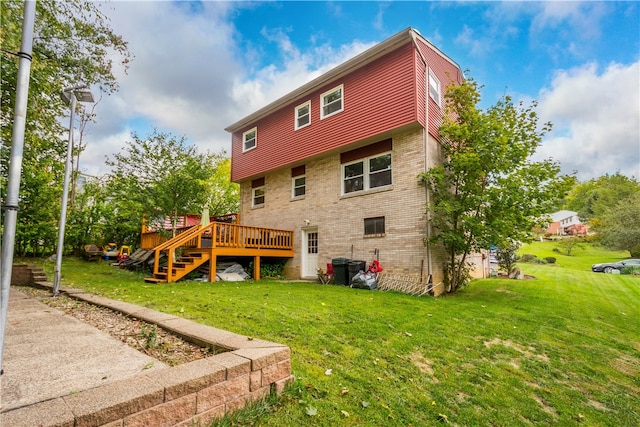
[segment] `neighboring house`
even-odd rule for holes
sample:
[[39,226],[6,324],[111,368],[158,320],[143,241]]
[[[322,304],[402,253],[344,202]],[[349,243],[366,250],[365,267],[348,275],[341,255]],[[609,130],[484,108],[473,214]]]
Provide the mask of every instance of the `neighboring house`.
[[443,252],[425,243],[428,232],[425,206],[428,196],[425,186],[419,184],[418,175],[439,162],[441,154],[438,132],[443,112],[445,87],[451,83],[459,84],[464,77],[460,67],[414,29],[408,28],[226,128],[232,135],[232,181],[240,184],[240,214],[244,225],[294,230],[294,256],[284,268],[289,277],[316,278],[318,268],[323,268],[335,258],[345,258],[370,262],[377,257],[385,271],[426,276],[431,273],[434,284],[442,281]]
[[560,210],[550,215],[551,221],[547,229],[547,234],[558,235],[587,235],[588,227],[580,222],[577,212],[565,210]]

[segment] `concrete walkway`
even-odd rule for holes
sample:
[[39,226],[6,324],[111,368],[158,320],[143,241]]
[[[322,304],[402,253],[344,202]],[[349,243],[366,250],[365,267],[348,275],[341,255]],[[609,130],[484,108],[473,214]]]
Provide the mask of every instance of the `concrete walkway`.
[[0,413],[9,410],[69,395],[135,376],[143,372],[169,368],[165,364],[133,349],[95,328],[61,311],[50,307],[11,287],[3,360],[3,374],[0,379]]

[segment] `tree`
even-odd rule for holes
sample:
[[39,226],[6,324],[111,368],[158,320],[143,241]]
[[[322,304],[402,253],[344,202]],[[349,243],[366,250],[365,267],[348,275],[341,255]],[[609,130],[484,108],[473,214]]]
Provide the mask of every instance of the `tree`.
[[230,181],[231,171],[231,158],[223,158],[215,166],[215,173],[207,184],[209,193],[208,206],[210,210],[210,214],[213,216],[239,212],[239,185]]
[[479,109],[480,95],[477,83],[471,78],[458,85],[450,85],[445,95],[445,112],[440,131],[443,163],[420,175],[420,179],[432,193],[427,208],[433,229],[432,241],[442,245],[448,257],[444,267],[445,284],[451,293],[463,287],[469,282],[469,265],[467,258],[469,254],[494,245],[503,247],[509,240],[522,241],[530,237],[531,231],[565,192],[571,177],[559,176],[560,167],[550,159],[535,163],[530,160],[544,135],[552,126],[548,123],[539,128],[534,103],[527,107],[521,103],[514,105],[510,97],[505,97],[485,111]]
[[[61,100],[59,94],[64,88],[81,83],[98,87],[100,91],[109,94],[117,91],[118,85],[113,68],[119,65],[126,69],[131,58],[126,42],[109,27],[108,19],[101,11],[98,3],[81,0],[39,0],[36,5],[32,60],[26,121],[21,183],[19,220],[16,230],[16,252],[36,253],[54,248],[57,224],[59,215],[67,140],[65,127],[59,119],[68,115],[68,109]],[[0,138],[3,142],[0,148],[0,191],[6,191],[5,183],[8,166],[12,131],[18,68],[18,58],[15,54],[20,50],[23,2],[18,0],[3,0],[0,4],[0,42],[2,49],[0,56]]]
[[205,204],[209,202],[210,193],[208,184],[215,175],[215,165],[223,158],[223,154],[213,155],[208,153],[199,153],[194,146],[188,146],[185,138],[177,138],[169,134],[155,131],[145,139],[140,138],[136,133],[132,134],[132,141],[127,142],[123,152],[115,154],[113,159],[107,159],[107,164],[113,168],[110,178],[113,199],[128,199],[132,201],[133,215],[138,214],[138,224],[145,214],[151,223],[157,226],[164,225],[165,218],[171,218],[172,235],[175,235],[178,217],[189,213],[200,212]]
[[515,265],[517,258],[517,252],[521,245],[520,243],[512,240],[507,240],[498,247],[496,251],[496,258],[498,262],[499,267],[508,274],[511,273]]
[[612,175],[606,174],[600,177],[576,184],[571,190],[567,197],[567,208],[577,212],[582,222],[598,221],[604,215],[622,200],[640,191],[640,183],[634,178],[630,178],[617,172]]
[[630,252],[632,257],[640,257],[640,191],[636,191],[635,193],[625,199],[620,200],[615,206],[607,211],[603,216],[598,226],[594,227],[598,234],[599,241],[611,249],[626,250]]

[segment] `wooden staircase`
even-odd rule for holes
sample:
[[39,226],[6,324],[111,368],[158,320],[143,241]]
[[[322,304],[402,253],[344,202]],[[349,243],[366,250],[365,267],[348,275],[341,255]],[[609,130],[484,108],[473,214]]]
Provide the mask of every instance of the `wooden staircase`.
[[[155,248],[155,257],[153,277],[145,278],[145,282],[150,283],[163,283],[174,282],[182,278],[199,267],[210,260],[210,251],[201,249],[201,239],[204,228],[200,225],[196,225],[188,230],[163,243]],[[161,255],[165,251],[167,258],[167,263],[160,265]],[[182,252],[182,256],[176,257],[176,252],[179,248]]]
[[174,237],[154,247],[154,265],[153,276],[143,279],[149,283],[172,283],[182,278],[207,262],[210,262],[209,281],[215,281],[215,269],[217,256],[252,257],[254,261],[254,279],[259,281],[260,257],[292,258],[294,254],[293,249],[293,231],[265,228],[218,222],[212,222],[206,226],[196,225],[186,230]]
[[[186,249],[180,258],[173,262],[171,273],[172,281],[177,281],[184,277],[210,260],[209,251],[205,251],[198,249]],[[162,265],[156,270],[154,267],[154,273],[153,277],[145,278],[145,282],[152,283],[167,283],[169,274],[168,264],[166,265]]]

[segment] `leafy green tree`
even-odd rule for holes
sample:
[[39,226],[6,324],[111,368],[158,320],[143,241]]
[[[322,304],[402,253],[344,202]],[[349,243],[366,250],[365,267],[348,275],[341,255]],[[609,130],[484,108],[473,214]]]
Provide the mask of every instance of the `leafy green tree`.
[[515,265],[517,258],[517,252],[521,245],[520,243],[512,240],[506,240],[497,248],[496,255],[499,267],[508,274],[511,272]]
[[599,241],[611,249],[626,250],[630,252],[632,257],[640,257],[640,191],[636,191],[635,193],[625,199],[620,200],[616,205],[605,213],[595,230],[598,234]]
[[529,159],[535,152],[543,136],[551,127],[550,122],[539,127],[534,103],[527,107],[513,104],[511,98],[506,97],[485,111],[479,109],[480,95],[477,83],[471,78],[460,84],[447,87],[444,119],[440,129],[443,162],[420,176],[421,181],[427,185],[433,195],[427,207],[434,232],[431,240],[442,245],[448,257],[444,267],[445,284],[452,293],[463,287],[469,282],[469,254],[494,245],[500,246],[511,240],[525,241],[539,221],[565,193],[570,178],[559,176],[560,167],[550,159],[534,163]]
[[576,184],[571,190],[567,197],[567,209],[576,211],[583,222],[590,222],[594,220],[597,223],[599,217],[604,215],[622,200],[636,193],[640,192],[640,183],[634,178],[630,178],[617,172],[612,175],[606,174],[600,177]]
[[145,214],[152,225],[164,224],[165,218],[171,218],[173,235],[175,235],[178,217],[189,213],[201,212],[202,208],[209,200],[209,183],[215,175],[215,165],[223,158],[222,154],[199,153],[195,146],[188,146],[185,137],[177,138],[169,134],[155,131],[145,139],[140,138],[136,133],[132,134],[132,141],[127,142],[122,152],[116,154],[106,162],[112,169],[110,186],[113,190],[112,197],[116,199],[128,198],[133,202],[131,206],[139,216],[139,222]]
[[557,242],[558,250],[560,251],[564,251],[567,256],[571,256],[573,251],[580,249],[584,249],[583,240],[579,237],[575,237],[565,237],[561,239]]
[[106,217],[110,214],[108,208],[108,197],[107,190],[97,179],[85,181],[78,189],[75,196],[75,202],[67,217],[65,239],[66,244],[72,246],[75,253],[79,254],[85,244],[103,244],[111,241],[105,239]]
[[[66,151],[66,127],[59,119],[69,114],[68,108],[61,100],[59,94],[64,88],[82,83],[95,87],[107,94],[117,91],[118,83],[113,72],[115,66],[120,65],[126,69],[131,58],[126,42],[109,27],[108,19],[101,11],[97,3],[83,0],[41,0],[36,3],[36,11],[28,102],[26,121],[18,220],[16,231],[16,253],[34,253],[47,252],[55,248]],[[6,191],[6,183],[12,130],[18,69],[18,58],[16,54],[20,49],[24,1],[18,0],[2,0],[0,4],[0,44],[2,48],[0,55],[0,138],[3,142],[0,148],[0,191]]]
[[239,185],[230,181],[231,171],[231,158],[221,158],[215,166],[215,173],[207,184],[209,194],[208,205],[211,215],[223,215],[231,213],[237,213],[239,210]]

